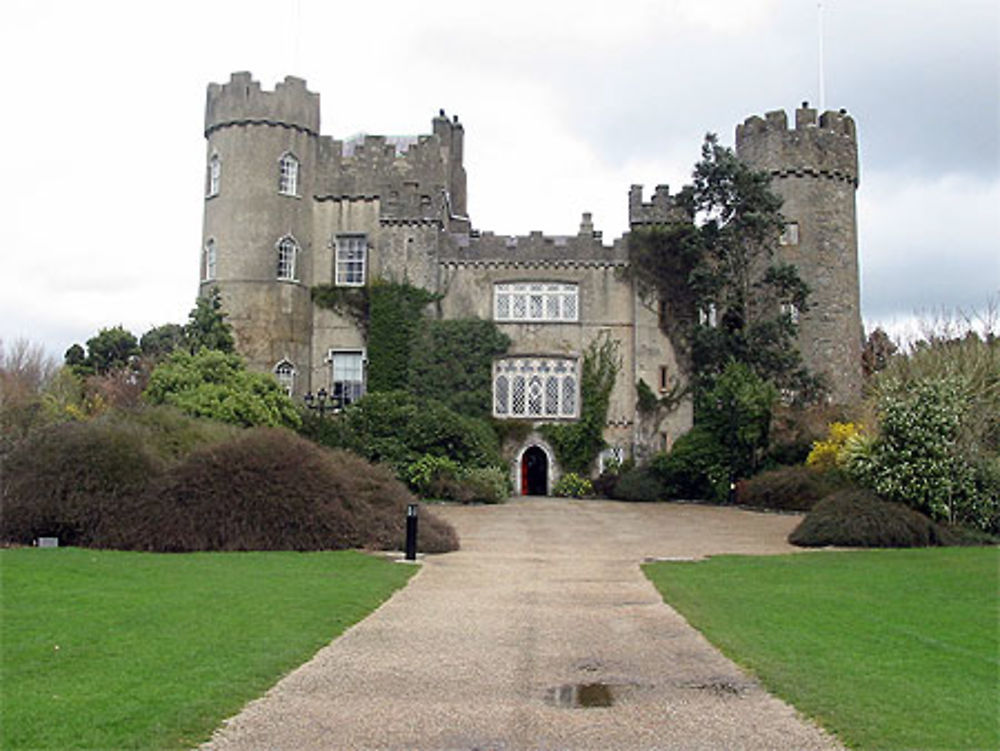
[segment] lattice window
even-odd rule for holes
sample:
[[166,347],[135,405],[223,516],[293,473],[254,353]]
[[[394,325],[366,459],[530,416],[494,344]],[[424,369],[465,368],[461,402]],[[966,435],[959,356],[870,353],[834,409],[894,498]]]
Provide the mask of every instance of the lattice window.
[[292,153],[284,153],[279,161],[279,171],[278,192],[283,195],[298,196],[299,161]]
[[336,406],[342,408],[358,400],[365,394],[364,351],[331,351],[330,355],[331,369],[331,396]]
[[367,237],[363,235],[339,235],[336,239],[335,282],[337,286],[364,286],[365,278],[367,247]]
[[578,284],[526,282],[524,283],[506,283],[494,285],[494,319],[500,321],[574,322],[578,320]]
[[571,418],[577,416],[577,407],[579,400],[577,392],[576,361],[565,358],[505,358],[494,363],[493,393],[494,411],[495,417],[520,418]]
[[212,197],[218,195],[220,191],[221,179],[221,160],[218,154],[213,154],[209,161],[208,170],[206,192],[206,197]]
[[217,257],[216,244],[214,238],[210,238],[206,243],[204,251],[203,279],[207,281],[216,279]]
[[295,280],[297,257],[299,249],[298,245],[294,238],[290,236],[285,236],[278,242],[277,249],[277,278],[280,280]]
[[282,388],[288,396],[292,396],[294,388],[295,374],[295,370],[294,365],[287,360],[283,360],[275,366],[274,371],[275,376]]

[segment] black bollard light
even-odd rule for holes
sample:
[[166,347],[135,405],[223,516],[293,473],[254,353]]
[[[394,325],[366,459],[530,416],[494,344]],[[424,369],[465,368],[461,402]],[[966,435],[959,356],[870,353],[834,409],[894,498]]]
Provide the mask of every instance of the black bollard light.
[[411,561],[416,561],[418,524],[418,504],[413,503],[407,506],[406,530],[405,553],[405,559]]

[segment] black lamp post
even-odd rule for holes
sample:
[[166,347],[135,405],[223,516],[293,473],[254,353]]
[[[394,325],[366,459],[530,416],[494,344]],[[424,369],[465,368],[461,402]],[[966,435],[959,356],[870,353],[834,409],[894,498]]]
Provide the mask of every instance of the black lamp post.
[[307,392],[303,398],[307,408],[318,411],[321,417],[327,412],[336,410],[338,406],[337,400],[330,398],[325,388],[320,388],[314,396],[311,392]]

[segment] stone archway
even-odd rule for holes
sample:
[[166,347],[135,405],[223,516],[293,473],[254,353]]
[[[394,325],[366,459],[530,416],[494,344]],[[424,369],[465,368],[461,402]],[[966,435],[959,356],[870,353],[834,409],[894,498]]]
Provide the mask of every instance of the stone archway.
[[548,483],[549,475],[549,458],[544,449],[536,444],[525,449],[521,456],[520,465],[520,487],[522,495],[548,495],[549,491]]

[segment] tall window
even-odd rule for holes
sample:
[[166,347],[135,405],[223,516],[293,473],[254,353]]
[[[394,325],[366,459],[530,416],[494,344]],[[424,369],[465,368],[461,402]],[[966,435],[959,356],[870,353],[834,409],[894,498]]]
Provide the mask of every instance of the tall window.
[[216,279],[216,244],[214,238],[210,238],[206,243],[204,250],[203,271],[203,280],[207,281]]
[[367,237],[363,235],[340,235],[336,237],[335,284],[339,286],[363,286],[365,282],[365,271],[367,244]]
[[530,282],[494,284],[494,319],[498,321],[529,321],[572,322],[578,320],[578,284],[547,283]]
[[294,196],[298,195],[299,160],[292,154],[286,153],[279,159],[279,182],[278,189],[280,194]]
[[793,303],[782,303],[780,306],[781,314],[789,320],[794,325],[799,325],[800,313],[798,306]]
[[289,236],[285,236],[278,242],[277,249],[277,278],[280,280],[295,280],[297,256],[299,248],[297,243],[293,237]]
[[218,195],[220,190],[221,170],[221,161],[218,154],[213,154],[209,160],[208,169],[206,191],[206,197],[212,197]]
[[779,238],[779,244],[783,246],[793,246],[799,244],[799,224],[796,222],[787,222],[784,226]]
[[494,362],[493,385],[494,415],[499,418],[568,418],[577,416],[579,400],[578,393],[579,382],[576,372],[576,361],[566,358],[507,358]]
[[365,389],[364,364],[364,351],[331,351],[330,356],[332,375],[331,394],[334,404],[342,408],[358,400],[364,395]]
[[275,366],[274,371],[275,376],[282,388],[288,396],[292,396],[294,388],[295,373],[295,369],[292,363],[287,360],[283,360]]

